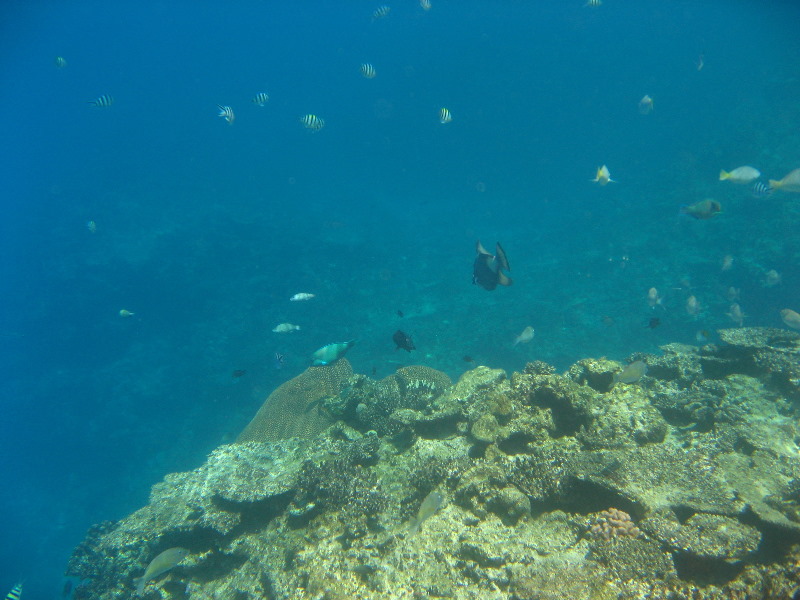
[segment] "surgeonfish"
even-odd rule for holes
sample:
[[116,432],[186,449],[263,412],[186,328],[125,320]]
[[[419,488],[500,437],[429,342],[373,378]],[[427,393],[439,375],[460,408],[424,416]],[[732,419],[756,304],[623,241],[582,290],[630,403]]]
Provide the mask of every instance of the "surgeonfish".
[[135,313],[125,309],[121,309],[119,312],[119,316],[122,317],[130,317],[134,315]]
[[440,509],[444,502],[444,497],[439,492],[431,491],[424,499],[420,507],[416,516],[410,522],[408,530],[408,535],[413,535],[418,532],[423,522],[432,516]]
[[300,120],[301,123],[305,128],[315,132],[321,130],[325,125],[325,121],[317,116],[313,114],[308,114],[301,117]]
[[233,124],[235,118],[235,114],[230,106],[217,105],[219,111],[218,116],[222,118],[229,124]]
[[287,333],[300,330],[300,326],[289,323],[281,323],[275,327],[272,331],[276,333]]
[[315,297],[315,294],[302,292],[301,293],[297,293],[293,295],[290,299],[290,301],[306,301],[311,299]]
[[736,168],[729,172],[720,169],[719,180],[722,181],[729,181],[738,184],[747,184],[759,178],[761,174],[758,170],[750,166],[742,166]]
[[527,343],[531,341],[534,337],[535,329],[531,326],[527,326],[515,339],[513,346],[515,346],[521,343]]
[[712,199],[705,199],[690,205],[681,206],[681,213],[686,214],[698,220],[706,220],[711,218],[722,210],[721,204],[717,201]]
[[9,591],[4,600],[20,600],[22,592],[23,587],[23,583],[19,582]]
[[485,289],[491,291],[495,289],[497,285],[508,286],[512,285],[512,280],[502,272],[511,270],[505,252],[498,242],[496,245],[496,255],[490,255],[478,240],[476,246],[477,257],[474,262],[473,269],[473,284],[479,285]]
[[135,579],[136,589],[137,595],[142,595],[147,582],[177,566],[190,553],[187,549],[179,547],[175,547],[166,550],[157,555],[148,565],[142,577]]
[[791,328],[800,330],[800,316],[797,312],[787,308],[781,310],[780,314],[783,321],[787,326]]
[[55,59],[55,64],[58,68],[62,68],[66,67],[68,63],[67,62],[62,56],[57,56]]
[[597,183],[601,186],[605,186],[608,182],[615,182],[615,180],[611,179],[610,172],[606,165],[602,165],[602,166],[598,168],[596,173],[596,177],[590,181]]
[[258,106],[263,107],[269,100],[269,95],[265,92],[259,92],[253,97],[252,102]]
[[792,171],[780,180],[769,180],[769,185],[772,190],[781,190],[787,192],[791,192],[800,193],[800,168],[799,168]]
[[439,120],[441,124],[446,124],[452,122],[452,115],[448,108],[442,107],[439,112]]
[[312,354],[312,366],[322,366],[331,364],[343,357],[350,348],[355,344],[355,339],[347,342],[329,344],[319,349]]
[[648,115],[653,111],[654,105],[654,101],[649,95],[645,95],[639,102],[638,107],[639,113],[644,115]]
[[384,18],[390,13],[391,9],[388,5],[381,5],[373,12],[372,17],[372,21]]
[[111,106],[114,102],[113,96],[106,94],[104,94],[93,100],[88,101],[88,105],[89,104],[96,107],[107,107]]
[[360,71],[363,76],[368,79],[371,79],[375,77],[377,73],[374,67],[371,63],[363,63],[360,67]]
[[628,365],[621,371],[614,374],[613,381],[614,384],[621,383],[629,384],[638,382],[647,372],[647,366],[644,361],[638,360]]

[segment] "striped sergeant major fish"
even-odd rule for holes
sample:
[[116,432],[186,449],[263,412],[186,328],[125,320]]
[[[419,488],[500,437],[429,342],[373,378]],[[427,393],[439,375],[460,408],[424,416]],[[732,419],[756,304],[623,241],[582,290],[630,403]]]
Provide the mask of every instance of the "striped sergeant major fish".
[[452,122],[452,115],[449,109],[442,107],[439,112],[439,120],[441,124],[446,124]]
[[771,186],[762,182],[758,182],[753,185],[752,190],[752,196],[757,199],[763,199],[768,197],[772,194],[773,190]]
[[252,100],[253,103],[262,108],[269,99],[269,95],[265,92],[258,92]]
[[218,116],[225,119],[228,124],[232,124],[234,122],[235,118],[234,112],[230,106],[217,105],[219,111]]
[[300,121],[306,129],[314,131],[318,131],[322,129],[325,125],[324,120],[320,118],[313,114],[308,114],[301,117]]
[[388,5],[381,5],[373,12],[372,17],[373,20],[376,20],[384,18],[390,13],[391,9]]
[[365,78],[370,79],[374,78],[376,75],[376,71],[374,67],[371,63],[363,63],[360,68],[360,72]]
[[8,593],[5,598],[5,600],[20,600],[23,586],[22,581],[13,587]]
[[111,106],[114,102],[113,96],[106,94],[104,94],[93,100],[88,101],[88,103],[96,107],[107,107]]

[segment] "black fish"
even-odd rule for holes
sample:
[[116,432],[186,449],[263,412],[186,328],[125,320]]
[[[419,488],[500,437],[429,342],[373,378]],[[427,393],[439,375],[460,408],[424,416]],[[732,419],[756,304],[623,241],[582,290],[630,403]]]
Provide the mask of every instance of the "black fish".
[[476,245],[477,256],[474,263],[473,272],[473,284],[477,284],[489,291],[494,290],[498,285],[508,286],[512,284],[512,280],[502,272],[503,270],[510,271],[510,269],[505,253],[499,243],[496,244],[496,255],[489,254],[478,241]]
[[403,311],[398,309],[396,312],[397,316],[403,319],[404,315]]
[[412,339],[409,335],[398,329],[394,334],[392,339],[396,345],[396,350],[401,349],[401,348],[409,352],[412,350],[416,349]]
[[62,596],[63,598],[67,598],[71,594],[72,590],[72,580],[67,580],[64,584],[62,591]]
[[232,377],[237,378],[243,377],[247,372],[246,370],[242,369],[237,369],[232,372]]
[[651,317],[653,318],[650,318],[646,327],[649,327],[650,329],[654,329],[660,325],[660,318],[656,317]]

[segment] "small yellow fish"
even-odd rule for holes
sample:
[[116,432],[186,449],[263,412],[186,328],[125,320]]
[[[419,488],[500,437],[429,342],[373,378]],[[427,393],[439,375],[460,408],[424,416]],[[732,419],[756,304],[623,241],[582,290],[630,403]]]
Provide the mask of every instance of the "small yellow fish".
[[769,180],[770,188],[774,190],[780,190],[788,192],[800,193],[800,168],[799,168],[792,171],[780,180]]
[[136,587],[136,591],[137,595],[142,595],[147,582],[177,566],[190,552],[185,548],[175,547],[164,551],[158,555],[149,563],[142,577],[134,580]]
[[325,125],[325,121],[315,115],[311,114],[308,114],[301,117],[300,121],[305,128],[315,132],[321,130]]
[[787,308],[780,311],[781,318],[786,325],[791,328],[800,330],[800,314],[792,310]]
[[513,345],[516,346],[517,344],[530,342],[534,337],[535,331],[532,326],[528,326],[516,337]]
[[276,333],[287,333],[295,331],[300,330],[300,326],[295,325],[290,323],[281,323],[275,327],[272,331]]
[[615,180],[611,179],[610,172],[606,165],[602,165],[602,166],[598,168],[596,173],[596,177],[590,181],[597,183],[602,186],[604,186],[610,182],[615,182]]
[[62,56],[57,56],[55,59],[55,64],[58,68],[62,68],[66,67],[68,63],[67,62]]
[[300,292],[302,293],[297,293],[293,295],[290,299],[290,301],[306,301],[314,298],[316,294],[310,293]]
[[125,309],[121,309],[119,312],[119,316],[122,317],[130,317],[134,315],[135,313]]
[[729,172],[720,169],[719,180],[722,181],[729,181],[738,184],[747,184],[760,177],[761,173],[756,169],[750,166],[742,166],[736,168]]
[[448,108],[442,107],[439,112],[439,120],[441,124],[446,124],[452,122],[452,115]]
[[269,100],[269,95],[265,92],[258,92],[251,101],[259,107],[264,107]]
[[646,115],[651,113],[654,107],[654,101],[649,95],[645,95],[639,102],[638,107],[640,114]]
[[230,106],[217,105],[219,111],[218,116],[225,119],[227,123],[232,125],[235,119],[235,115],[234,112]]
[[371,79],[375,77],[377,73],[374,67],[371,63],[363,63],[360,67],[360,71],[363,76],[368,79]]

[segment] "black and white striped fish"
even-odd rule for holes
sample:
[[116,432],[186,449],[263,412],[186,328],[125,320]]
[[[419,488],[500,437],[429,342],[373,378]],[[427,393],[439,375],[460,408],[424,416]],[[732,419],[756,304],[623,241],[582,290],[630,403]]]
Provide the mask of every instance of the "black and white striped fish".
[[260,107],[264,107],[265,103],[269,101],[269,95],[265,92],[258,92],[252,100],[253,103]]
[[300,118],[300,122],[302,123],[305,128],[314,131],[318,131],[322,129],[325,125],[324,120],[312,114],[307,114]]
[[363,63],[360,68],[360,72],[365,78],[370,79],[374,78],[376,75],[376,71],[374,67],[371,63]]
[[769,185],[762,182],[756,182],[752,188],[752,196],[757,199],[763,199],[769,197],[773,193],[774,189]]
[[88,103],[96,107],[107,107],[111,106],[114,102],[113,96],[106,94],[104,94],[93,100],[88,101]]
[[218,116],[225,119],[230,125],[234,122],[235,118],[234,112],[230,106],[217,105],[219,111]]
[[10,592],[6,595],[5,600],[20,600],[22,592],[23,584],[20,582],[12,588]]
[[388,5],[381,5],[373,12],[372,17],[373,20],[376,20],[384,18],[390,13],[391,9]]
[[441,124],[446,124],[452,122],[452,115],[448,109],[443,107],[439,112],[439,119]]

